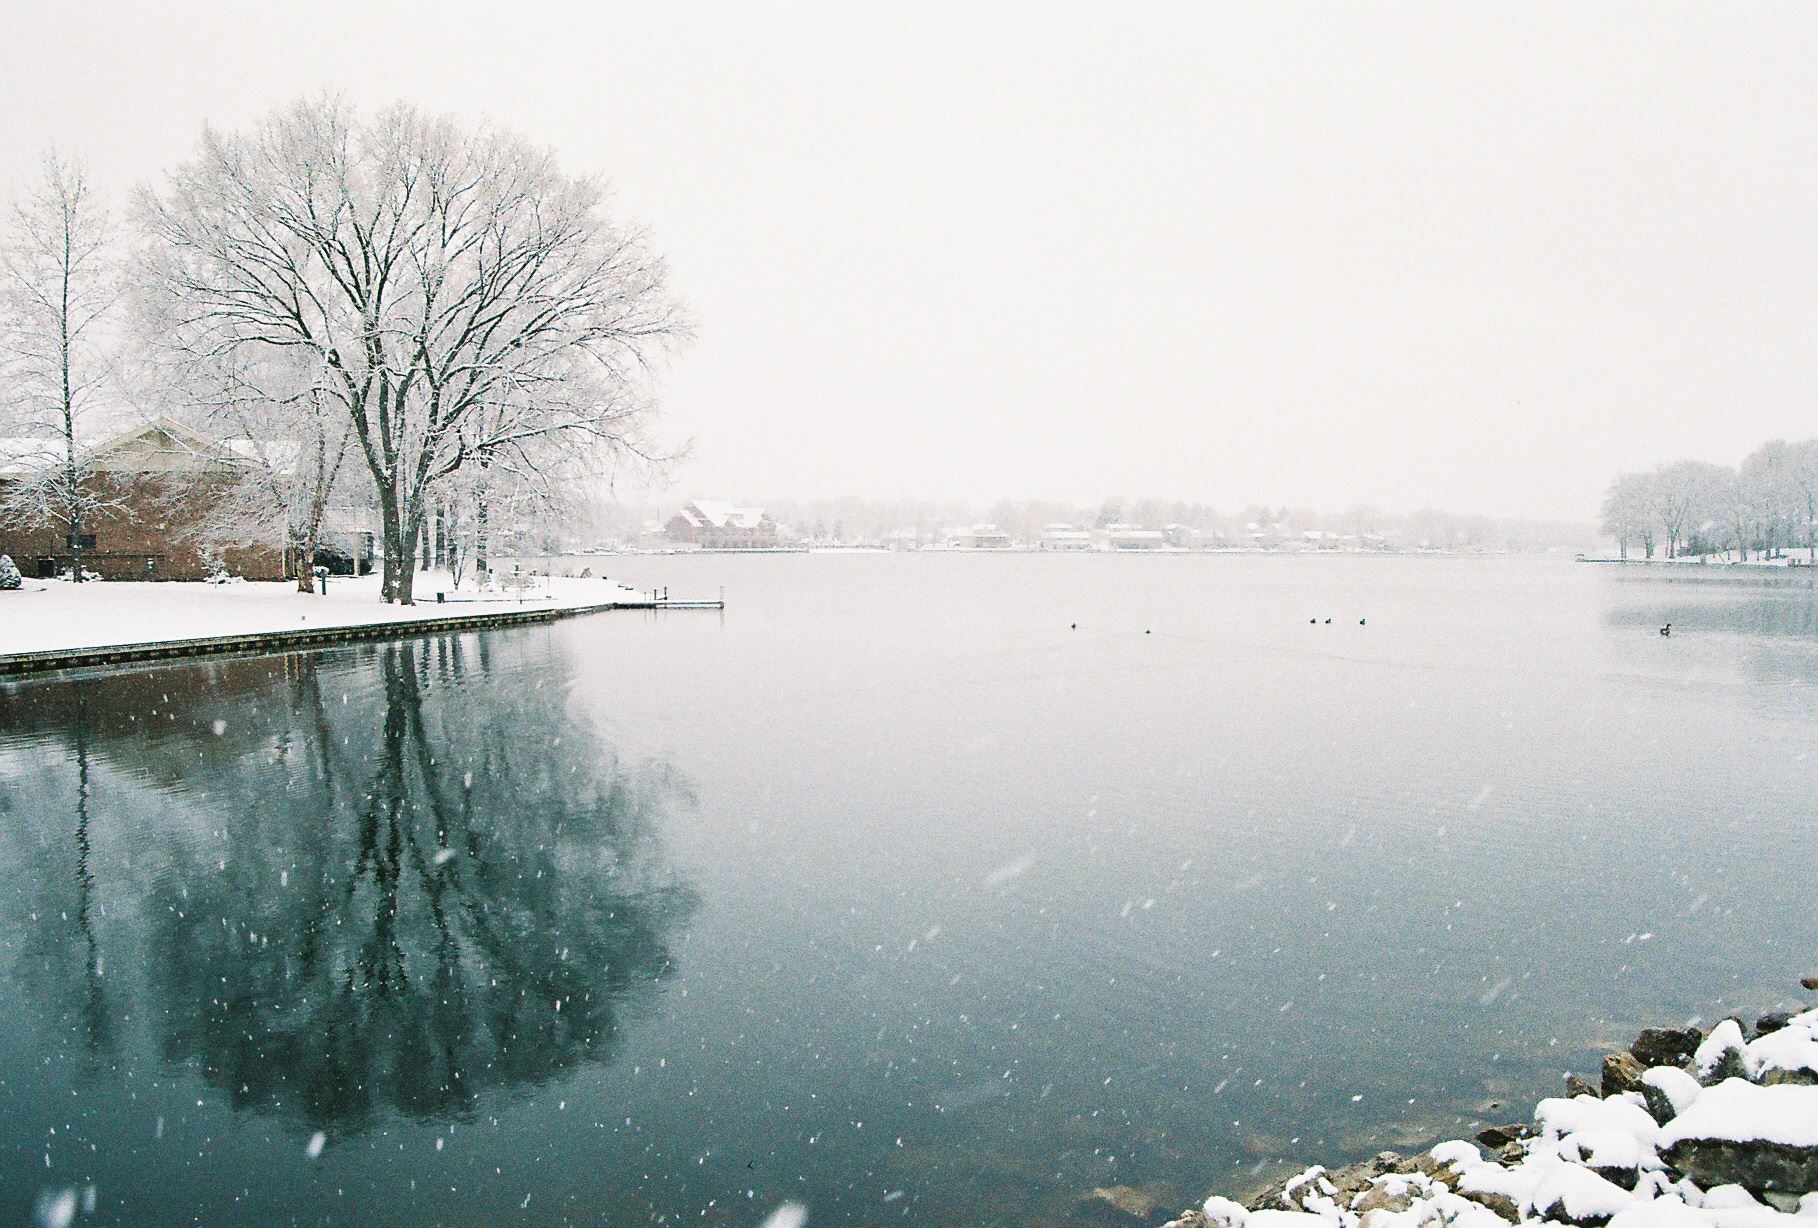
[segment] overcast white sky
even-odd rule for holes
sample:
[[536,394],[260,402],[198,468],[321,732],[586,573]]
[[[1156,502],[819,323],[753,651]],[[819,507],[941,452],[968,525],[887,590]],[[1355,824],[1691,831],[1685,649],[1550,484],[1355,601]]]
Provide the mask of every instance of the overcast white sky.
[[1256,500],[1338,508],[1357,502],[1589,519],[1612,471],[1687,455],[1732,462],[1765,437],[1818,435],[1818,7],[1789,5],[956,3],[253,3],[6,0],[0,13],[0,188],[10,193],[48,144],[85,154],[98,178],[122,191],[185,156],[204,119],[232,129],[299,95],[327,89],[373,105],[399,98],[509,125],[616,185],[621,211],[651,224],[700,329],[664,379],[669,434],[694,441],[677,496],[1184,497],[1231,508]]

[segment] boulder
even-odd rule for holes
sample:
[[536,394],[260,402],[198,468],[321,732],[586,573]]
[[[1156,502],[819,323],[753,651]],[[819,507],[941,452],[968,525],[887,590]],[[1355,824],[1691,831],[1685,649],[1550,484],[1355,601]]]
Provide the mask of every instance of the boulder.
[[1692,1059],[1693,1070],[1702,1084],[1709,1086],[1734,1078],[1747,1076],[1744,1058],[1745,1042],[1739,1020],[1731,1018],[1720,1022],[1697,1048]]
[[1644,1073],[1639,1090],[1649,1113],[1657,1123],[1664,1125],[1694,1102],[1702,1090],[1701,1086],[1693,1076],[1681,1068],[1663,1066],[1653,1068]]
[[1630,1053],[1646,1068],[1656,1066],[1685,1066],[1704,1038],[1696,1028],[1677,1029],[1665,1028],[1644,1028],[1630,1049]]
[[1431,1151],[1414,1156],[1405,1164],[1404,1171],[1419,1174],[1428,1178],[1431,1182],[1455,1192],[1460,1182],[1462,1166],[1481,1162],[1481,1153],[1466,1144],[1455,1142],[1437,1147]]
[[1510,1144],[1533,1137],[1534,1133],[1532,1126],[1526,1123],[1511,1123],[1491,1126],[1479,1131],[1475,1137],[1480,1143],[1494,1151],[1499,1151]]
[[1647,1067],[1630,1052],[1608,1054],[1603,1058],[1601,1074],[1601,1095],[1606,1098],[1626,1092],[1640,1090],[1642,1077]]
[[1378,1183],[1362,1193],[1350,1203],[1350,1209],[1361,1217],[1373,1211],[1397,1213],[1409,1210],[1413,1205],[1416,1194],[1415,1189],[1406,1183]]
[[1492,1213],[1512,1224],[1518,1223],[1521,1218],[1519,1208],[1513,1199],[1504,1193],[1476,1190],[1462,1190],[1462,1197],[1483,1207]]
[[1818,1189],[1818,1087],[1793,1085],[1759,1086],[1737,1078],[1707,1088],[1661,1130],[1662,1158],[1672,1167],[1705,1188],[1728,1184],[1740,1185],[1754,1193],[1775,1192],[1802,1193]]
[[1575,1074],[1568,1074],[1565,1078],[1567,1096],[1573,1098],[1580,1096],[1598,1097],[1599,1093],[1598,1088],[1587,1080]]
[[1763,1083],[1818,1084],[1818,1028],[1802,1016],[1749,1043],[1742,1057],[1750,1079]]
[[1568,1164],[1562,1164],[1549,1170],[1536,1184],[1528,1199],[1535,1214],[1542,1219],[1583,1226],[1603,1224],[1635,1200],[1630,1192],[1588,1169]]
[[1811,1069],[1796,1069],[1772,1068],[1764,1072],[1760,1077],[1760,1082],[1766,1085],[1777,1085],[1784,1084],[1812,1086],[1818,1084],[1818,1072]]
[[1791,1012],[1780,1010],[1765,1013],[1757,1019],[1752,1037],[1756,1039],[1784,1029],[1792,1020],[1793,1016]]
[[1702,1186],[1734,1183],[1757,1192],[1801,1193],[1818,1188],[1818,1149],[1758,1140],[1739,1141],[1696,1137],[1675,1142],[1661,1154],[1672,1167]]

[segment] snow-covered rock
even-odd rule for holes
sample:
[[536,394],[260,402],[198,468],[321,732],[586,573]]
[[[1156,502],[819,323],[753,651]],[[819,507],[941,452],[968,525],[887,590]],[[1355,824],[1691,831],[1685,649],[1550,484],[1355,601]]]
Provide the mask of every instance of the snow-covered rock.
[[[1578,1094],[1544,1099],[1536,1107],[1534,1132],[1512,1125],[1483,1132],[1495,1140],[1489,1156],[1472,1144],[1453,1140],[1406,1159],[1390,1152],[1341,1169],[1310,1168],[1267,1191],[1250,1211],[1227,1199],[1212,1198],[1172,1228],[1497,1228],[1566,1225],[1628,1228],[1818,1228],[1818,1009],[1765,1017],[1750,1042],[1736,1020],[1724,1020],[1706,1037],[1687,1029],[1645,1031],[1610,1082],[1625,1089],[1602,1097],[1581,1079],[1567,1086]],[[1664,1059],[1637,1074],[1635,1068],[1643,1052]]]
[[1784,1082],[1818,1084],[1818,1026],[1803,1022],[1803,1016],[1750,1042],[1742,1053],[1744,1071],[1751,1080],[1770,1083]]
[[1694,1071],[1702,1082],[1709,1084],[1745,1073],[1743,1055],[1746,1044],[1739,1022],[1734,1019],[1726,1019],[1715,1027],[1695,1051],[1692,1061]]
[[1702,1090],[1702,1085],[1685,1070],[1674,1067],[1663,1066],[1650,1069],[1643,1076],[1642,1094],[1651,1114],[1662,1124],[1683,1112],[1695,1101]]
[[1736,1183],[1756,1190],[1788,1191],[1801,1194],[1818,1189],[1818,1086],[1787,1084],[1761,1086],[1736,1077],[1705,1089],[1693,1104],[1662,1128],[1660,1138],[1664,1159],[1702,1186]]

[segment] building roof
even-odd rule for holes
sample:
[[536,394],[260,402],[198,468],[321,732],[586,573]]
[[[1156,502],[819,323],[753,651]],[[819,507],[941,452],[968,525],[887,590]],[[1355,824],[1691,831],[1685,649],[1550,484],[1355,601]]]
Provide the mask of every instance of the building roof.
[[728,503],[708,500],[694,500],[684,506],[678,514],[695,527],[709,527],[719,529],[758,529],[767,520],[764,508],[740,507]]
[[[230,443],[212,439],[172,419],[160,417],[92,443],[79,444],[84,469],[120,472],[187,468],[196,463],[243,465],[245,456]],[[62,462],[65,443],[59,436],[0,438],[0,474],[23,474],[39,471]]]
[[54,438],[18,437],[0,437],[0,475],[27,473],[47,466],[55,462],[61,455],[62,441]]

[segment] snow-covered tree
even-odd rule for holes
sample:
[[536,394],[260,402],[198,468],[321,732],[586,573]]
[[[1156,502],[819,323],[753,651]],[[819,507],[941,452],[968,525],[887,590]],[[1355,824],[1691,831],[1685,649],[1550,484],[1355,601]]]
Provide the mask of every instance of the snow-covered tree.
[[1626,561],[1631,540],[1643,546],[1646,558],[1652,559],[1654,548],[1655,497],[1652,487],[1655,478],[1649,474],[1623,474],[1613,482],[1606,495],[1602,508],[1602,531],[1617,541],[1620,555]]
[[21,574],[9,555],[0,554],[0,591],[19,590],[22,586],[22,579]]
[[1725,517],[1721,496],[1729,472],[1725,467],[1705,462],[1687,460],[1666,465],[1655,470],[1650,488],[1654,498],[1654,515],[1665,535],[1666,557],[1675,558],[1693,535],[1706,536],[1701,531],[1707,522],[1721,522]]
[[0,519],[31,525],[56,524],[66,532],[75,563],[71,576],[81,581],[84,532],[96,516],[118,502],[89,469],[86,449],[111,369],[102,334],[103,322],[117,300],[119,284],[110,251],[111,221],[80,163],[53,153],[44,157],[40,179],[11,205],[0,242],[0,391],[8,433],[30,442],[29,454],[16,457],[18,472],[0,493]]
[[1786,475],[1789,518],[1789,544],[1803,544],[1807,550],[1808,562],[1818,564],[1818,439],[1800,441],[1790,445]]
[[1818,561],[1818,440],[1790,441],[1775,439],[1762,444],[1744,459],[1739,470],[1754,495],[1762,544],[1772,553],[1788,547],[1805,547],[1810,561]]
[[205,131],[195,157],[143,200],[142,214],[154,244],[147,281],[165,300],[176,347],[206,358],[294,353],[323,368],[323,393],[346,417],[371,479],[380,511],[386,601],[410,603],[414,551],[439,487],[466,466],[488,457],[534,466],[550,454],[647,455],[642,433],[653,408],[643,378],[650,360],[684,331],[681,316],[665,287],[666,271],[641,234],[608,216],[600,185],[562,172],[552,155],[512,136],[397,106],[369,118],[328,99],[294,105],[242,135]]

